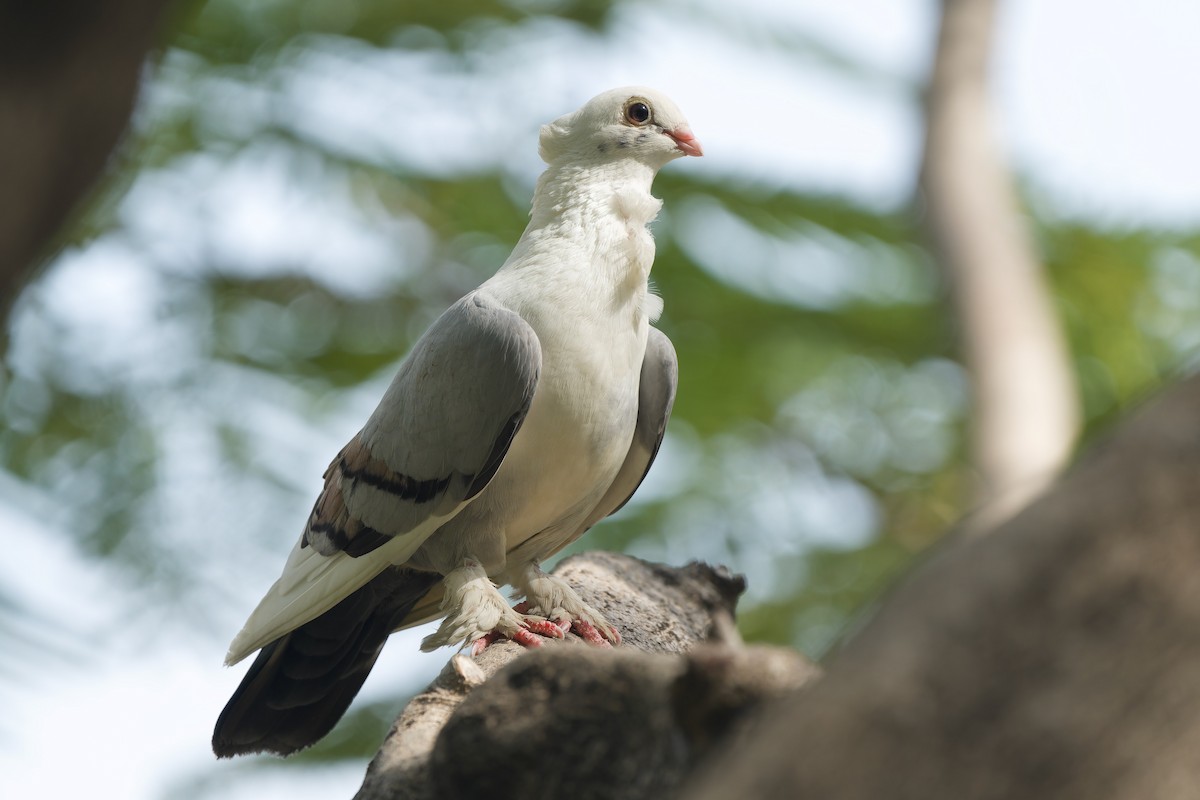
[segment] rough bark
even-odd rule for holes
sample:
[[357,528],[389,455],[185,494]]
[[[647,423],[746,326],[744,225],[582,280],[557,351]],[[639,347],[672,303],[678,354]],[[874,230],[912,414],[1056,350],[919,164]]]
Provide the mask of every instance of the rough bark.
[[1078,397],[1063,337],[1031,237],[1020,214],[1013,183],[994,141],[987,80],[996,0],[943,0],[940,34],[927,92],[925,145],[920,180],[927,229],[948,282],[962,337],[963,354],[973,385],[972,459],[978,470],[981,529],[1020,508],[1055,477],[1071,455],[1079,425]]
[[492,646],[476,659],[456,655],[430,687],[407,704],[371,765],[356,800],[416,800],[420,798],[556,798],[622,800],[671,797],[698,761],[739,732],[764,702],[793,692],[816,673],[798,654],[776,648],[744,648],[735,635],[731,616],[744,582],[726,571],[699,564],[674,569],[611,553],[593,553],[565,560],[556,571],[623,632],[623,646],[606,651],[581,644],[574,636],[531,652],[507,642]]
[[886,600],[881,610],[828,665],[825,677],[780,711],[745,747],[732,749],[684,795],[699,800],[736,797],[839,800],[955,798],[959,800],[1103,800],[1107,798],[1172,798],[1193,796],[1200,785],[1200,693],[1195,666],[1200,660],[1200,377],[1194,377],[1145,409],[1084,459],[1052,491],[986,537],[960,537],[947,543]]
[[46,255],[54,236],[99,177],[128,122],[133,106],[143,65],[157,39],[167,10],[176,0],[41,0],[27,3],[9,2],[0,7],[0,317],[4,316],[38,258]]

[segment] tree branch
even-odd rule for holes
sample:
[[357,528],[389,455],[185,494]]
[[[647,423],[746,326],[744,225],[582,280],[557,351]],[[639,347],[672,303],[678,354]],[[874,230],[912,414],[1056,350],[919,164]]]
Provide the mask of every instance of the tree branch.
[[816,673],[799,655],[778,648],[743,648],[732,626],[732,611],[745,582],[740,577],[698,563],[675,569],[611,553],[592,553],[565,560],[556,571],[623,633],[624,645],[614,650],[583,646],[575,639],[529,651],[507,641],[492,646],[476,659],[456,655],[433,684],[405,707],[371,765],[356,800],[406,800],[459,797],[633,800],[668,796],[676,790],[697,760],[738,729],[738,722],[771,698],[793,691]]
[[954,539],[897,589],[867,626],[828,664],[826,676],[697,780],[688,796],[704,800],[734,797],[853,800],[918,798],[1092,800],[1189,796],[1200,783],[1200,687],[1195,667],[1200,661],[1200,534],[1200,377],[1194,377],[1146,408],[1082,461],[1053,490],[986,537]]
[[168,7],[180,5],[179,0],[43,0],[33,3],[6,3],[0,10],[0,177],[0,319],[4,316],[37,259],[46,256],[54,236],[100,175],[130,118],[144,63],[156,42]]
[[927,226],[937,255],[950,284],[974,391],[972,455],[980,474],[979,500],[987,523],[995,522],[1022,506],[1054,478],[1072,452],[1079,424],[1078,400],[1066,348],[1030,237],[1020,216],[1012,181],[993,141],[987,82],[995,8],[995,0],[943,0],[941,29],[927,96],[925,146],[920,178]]

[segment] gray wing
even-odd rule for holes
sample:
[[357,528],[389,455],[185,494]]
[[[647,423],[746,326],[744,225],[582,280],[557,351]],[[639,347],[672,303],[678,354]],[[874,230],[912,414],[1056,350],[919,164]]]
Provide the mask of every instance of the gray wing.
[[226,661],[231,664],[265,647],[223,712],[214,731],[213,749],[221,756],[264,749],[288,754],[321,738],[342,715],[366,677],[394,625],[428,591],[436,576],[395,568],[487,485],[501,464],[531,405],[538,379],[542,354],[535,333],[521,318],[476,291],[459,301],[440,317],[415,346],[364,428],[337,456],[325,474],[325,486],[282,573],[232,642]]
[[434,532],[486,486],[499,467],[532,402],[541,364],[540,346],[533,330],[519,317],[480,293],[471,293],[446,311],[417,343],[365,427],[339,454],[326,472],[324,488],[282,573],[232,642],[226,662],[231,664],[266,644],[324,614],[392,565],[402,563]]
[[623,507],[637,490],[652,465],[661,444],[674,402],[678,378],[678,363],[674,348],[668,337],[656,328],[651,328],[641,370],[638,413],[635,430],[630,449],[613,483],[581,529],[580,534],[602,519]]
[[526,416],[537,385],[541,361],[540,346],[535,333],[523,319],[477,291],[457,302],[434,323],[413,349],[366,425],[336,457],[325,474],[325,487],[310,516],[303,540],[325,556],[341,551],[357,556],[369,553],[395,536],[415,529],[428,518],[445,516],[480,492],[494,476]]

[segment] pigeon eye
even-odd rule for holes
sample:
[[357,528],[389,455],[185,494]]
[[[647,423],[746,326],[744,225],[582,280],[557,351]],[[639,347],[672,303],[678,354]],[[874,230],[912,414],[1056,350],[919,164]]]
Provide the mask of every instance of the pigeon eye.
[[628,121],[635,125],[644,125],[651,119],[651,110],[647,103],[639,100],[634,100],[627,104],[625,110],[625,116]]

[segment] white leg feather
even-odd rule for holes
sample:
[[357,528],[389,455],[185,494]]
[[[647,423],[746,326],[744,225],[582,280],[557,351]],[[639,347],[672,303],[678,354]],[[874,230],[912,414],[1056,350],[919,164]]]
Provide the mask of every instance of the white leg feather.
[[437,630],[422,641],[421,650],[428,652],[443,646],[465,644],[496,630],[511,639],[524,625],[524,617],[512,609],[477,560],[468,558],[461,567],[444,576],[445,590],[442,608],[448,614]]

